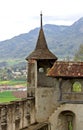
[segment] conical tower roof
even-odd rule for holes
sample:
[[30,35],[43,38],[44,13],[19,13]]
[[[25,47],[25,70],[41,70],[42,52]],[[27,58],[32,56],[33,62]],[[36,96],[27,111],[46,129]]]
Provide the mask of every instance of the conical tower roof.
[[37,59],[35,60],[44,59],[52,59],[57,60],[57,58],[48,48],[47,44],[44,33],[42,25],[42,14],[40,14],[41,18],[41,25],[38,38],[35,50],[26,58],[26,60],[31,59]]

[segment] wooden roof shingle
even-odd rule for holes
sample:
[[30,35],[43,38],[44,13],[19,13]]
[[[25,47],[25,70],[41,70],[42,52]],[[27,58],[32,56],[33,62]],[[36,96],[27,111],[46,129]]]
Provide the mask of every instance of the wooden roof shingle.
[[49,76],[56,77],[83,77],[83,62],[70,62],[59,61],[55,62],[53,66],[49,71],[47,75]]

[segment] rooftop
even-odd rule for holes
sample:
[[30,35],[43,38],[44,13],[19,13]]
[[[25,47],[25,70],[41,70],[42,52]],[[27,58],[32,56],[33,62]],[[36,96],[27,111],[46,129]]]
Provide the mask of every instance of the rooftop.
[[36,45],[36,47],[34,51],[26,58],[26,60],[31,59],[37,59],[35,60],[42,59],[53,59],[57,60],[57,58],[48,48],[47,44],[44,33],[42,23],[42,14],[40,14],[41,18],[41,25],[38,38]]
[[59,61],[55,62],[53,66],[49,71],[47,75],[49,76],[56,77],[83,77],[83,62],[70,62]]

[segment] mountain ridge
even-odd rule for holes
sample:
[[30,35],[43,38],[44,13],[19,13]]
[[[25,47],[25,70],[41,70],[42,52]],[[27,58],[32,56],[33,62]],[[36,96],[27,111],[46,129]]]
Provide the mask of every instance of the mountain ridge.
[[[61,25],[45,24],[43,27],[47,43],[49,48],[57,57],[62,58],[69,57],[73,58],[81,43],[82,45],[83,43],[83,17],[82,17],[71,25],[69,26]],[[6,61],[4,60],[11,59],[18,59],[25,60],[26,57],[34,50],[37,40],[39,32],[39,28],[38,27],[34,29],[29,31],[28,33],[21,34],[10,39],[4,41],[0,41],[0,59]]]

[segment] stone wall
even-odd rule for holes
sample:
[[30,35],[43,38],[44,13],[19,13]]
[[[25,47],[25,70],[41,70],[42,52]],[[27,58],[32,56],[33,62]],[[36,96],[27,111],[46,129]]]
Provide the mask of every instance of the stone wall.
[[60,104],[56,101],[59,99],[59,90],[57,89],[59,89],[57,81],[56,80],[56,85],[55,83],[54,87],[49,87],[51,88],[47,87],[42,87],[36,88],[36,94],[35,101],[36,115],[36,119],[38,122],[42,122],[48,120],[49,116],[54,112],[55,108],[58,108],[56,107]]
[[9,103],[0,104],[0,130],[19,130],[26,127],[31,124],[31,114],[32,110],[31,110],[34,103],[32,102],[35,102],[31,99],[23,99],[25,100],[11,102]]
[[[64,101],[77,101],[82,102],[83,100],[83,86],[82,88],[83,84],[83,79],[79,79],[75,78],[74,79],[72,78],[70,79],[64,79],[62,80],[61,89],[61,96],[62,94],[61,100]],[[77,83],[77,85],[75,87],[77,87],[77,90],[76,88],[74,89],[74,84]],[[79,85],[80,85],[80,90],[79,88],[78,84]]]
[[[65,122],[64,118],[64,114],[62,117],[61,114],[62,113],[70,112],[74,114],[74,116],[72,124],[73,130],[82,130],[83,128],[82,121],[83,123],[83,113],[82,115],[83,111],[83,104],[64,104],[60,106],[56,109],[55,109],[54,113],[51,113],[53,114],[49,117],[49,121],[51,125],[51,130],[56,130],[56,129],[60,130],[64,130],[62,129],[66,130],[67,122]],[[64,126],[63,124],[64,122]]]

